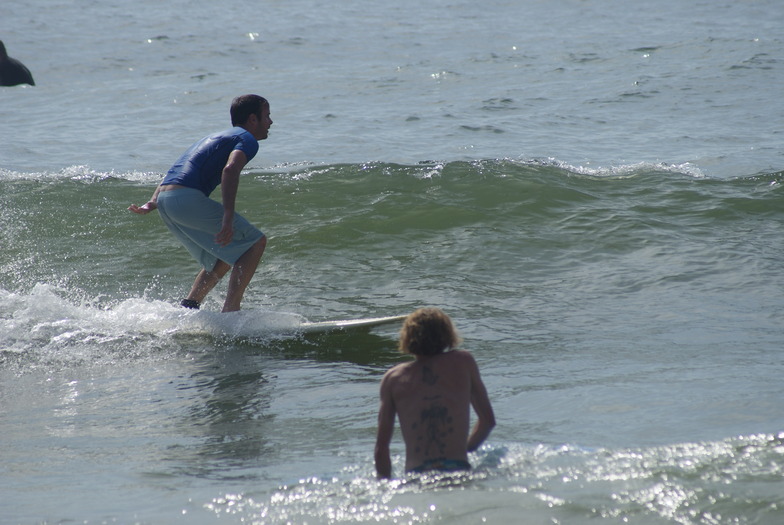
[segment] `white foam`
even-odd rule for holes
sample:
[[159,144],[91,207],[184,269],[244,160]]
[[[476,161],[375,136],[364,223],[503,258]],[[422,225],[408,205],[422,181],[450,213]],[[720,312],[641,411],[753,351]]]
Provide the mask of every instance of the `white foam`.
[[696,166],[688,162],[679,164],[643,162],[613,166],[601,166],[593,167],[585,165],[575,165],[553,158],[544,160],[522,161],[527,164],[551,166],[576,174],[594,177],[605,177],[624,178],[636,176],[648,172],[663,172],[680,174],[695,178],[706,178],[705,174]]
[[299,314],[266,310],[248,310],[226,314],[203,310],[199,311],[189,310],[167,302],[142,298],[130,298],[113,305],[102,305],[94,300],[75,300],[69,291],[51,284],[38,283],[28,293],[0,290],[0,350],[19,353],[85,347],[108,342],[115,342],[148,337],[155,340],[175,334],[203,335],[236,338],[254,338],[292,336],[306,319]]
[[100,182],[104,180],[113,178],[146,184],[157,184],[162,177],[162,173],[133,171],[118,173],[113,171],[109,172],[95,170],[85,165],[75,165],[63,168],[58,171],[30,172],[21,172],[0,168],[0,181],[10,182],[15,181],[31,181],[44,182],[64,180],[72,180]]

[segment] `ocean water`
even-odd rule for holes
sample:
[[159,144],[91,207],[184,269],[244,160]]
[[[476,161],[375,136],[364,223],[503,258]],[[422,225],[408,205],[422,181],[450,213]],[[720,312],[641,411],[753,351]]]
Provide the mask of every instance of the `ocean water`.
[[[383,2],[239,1],[230,5],[203,1],[7,0],[0,5],[0,35],[11,56],[27,64],[38,85],[0,90],[0,524],[270,523],[777,524],[784,523],[784,330],[784,260],[783,39],[784,6],[777,1],[577,0]],[[484,446],[470,458],[476,469],[466,476],[413,478],[402,475],[404,449],[398,432],[393,443],[394,481],[378,482],[372,464],[379,379],[387,368],[405,359],[396,352],[397,326],[306,336],[283,331],[297,322],[403,314],[430,304],[449,312],[479,364],[499,422]],[[270,98],[274,126],[242,178],[237,208],[269,235],[268,249],[239,314],[219,314],[226,285],[219,285],[198,313],[177,307],[198,269],[155,216],[137,217],[125,209],[146,199],[174,160],[194,139],[227,126],[230,99],[247,91]]]

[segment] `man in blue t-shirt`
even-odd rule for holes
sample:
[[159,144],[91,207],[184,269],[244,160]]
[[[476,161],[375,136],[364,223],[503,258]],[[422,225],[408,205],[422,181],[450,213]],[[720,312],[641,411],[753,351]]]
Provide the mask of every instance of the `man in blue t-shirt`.
[[[140,206],[133,204],[128,209],[132,212],[143,215],[157,209],[166,226],[202,266],[187,297],[180,303],[185,307],[198,309],[202,301],[226,273],[232,269],[222,312],[239,311],[244,292],[255,272],[266,245],[266,236],[234,210],[240,174],[245,165],[255,156],[259,148],[258,141],[266,139],[272,122],[268,100],[256,95],[242,95],[233,100],[230,111],[233,128],[208,136],[192,145],[171,168],[148,202]],[[217,185],[221,186],[222,204],[208,198]]]

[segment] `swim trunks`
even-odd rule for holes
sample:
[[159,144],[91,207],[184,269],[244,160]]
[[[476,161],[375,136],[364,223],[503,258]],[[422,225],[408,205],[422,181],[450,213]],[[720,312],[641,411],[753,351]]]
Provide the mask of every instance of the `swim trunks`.
[[215,236],[221,230],[224,210],[222,204],[207,197],[200,190],[188,188],[181,188],[160,193],[157,200],[159,214],[163,221],[171,232],[186,248],[193,257],[208,271],[213,270],[218,259],[232,265],[265,234],[235,211],[233,226],[234,230],[232,240],[228,245],[223,246],[215,242]]
[[166,185],[174,184],[200,190],[208,197],[221,182],[222,172],[231,153],[235,150],[242,150],[249,162],[259,150],[259,143],[252,134],[243,128],[235,127],[209,136],[192,145],[172,166],[161,184]]
[[409,472],[418,473],[423,473],[429,471],[454,472],[471,469],[471,465],[466,461],[443,458],[428,459],[420,466],[410,470]]

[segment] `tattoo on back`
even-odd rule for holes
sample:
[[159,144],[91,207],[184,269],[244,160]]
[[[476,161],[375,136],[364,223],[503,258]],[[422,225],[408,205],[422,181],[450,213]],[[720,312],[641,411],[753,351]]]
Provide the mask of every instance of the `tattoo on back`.
[[438,380],[438,375],[435,374],[428,366],[424,366],[422,373],[422,379],[423,383],[430,385],[435,385]]
[[416,451],[420,452],[424,446],[424,452],[427,457],[435,457],[444,456],[446,452],[448,436],[454,432],[453,420],[449,413],[448,408],[437,403],[432,403],[429,407],[422,410],[420,414],[420,421],[412,425],[413,430],[421,426],[417,440]]

